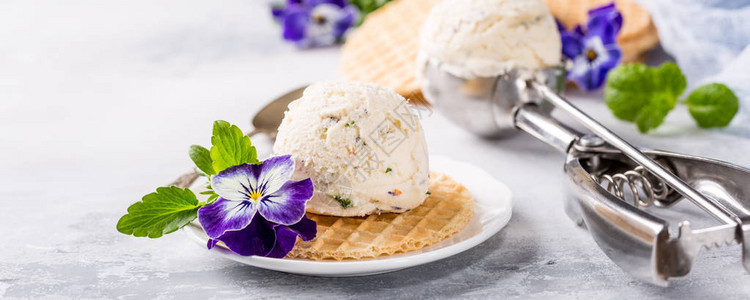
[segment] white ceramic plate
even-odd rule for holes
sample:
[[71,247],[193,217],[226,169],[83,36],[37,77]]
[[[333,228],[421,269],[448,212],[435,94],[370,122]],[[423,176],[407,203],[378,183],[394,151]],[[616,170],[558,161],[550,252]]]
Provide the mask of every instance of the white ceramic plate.
[[[266,269],[304,275],[335,277],[364,276],[395,271],[436,261],[459,253],[469,249],[490,238],[504,227],[511,217],[512,195],[508,187],[478,167],[441,156],[431,156],[430,161],[431,170],[446,174],[465,186],[471,193],[475,200],[474,213],[472,219],[463,230],[451,237],[431,246],[415,251],[370,259],[350,261],[316,261],[297,259],[281,259],[252,256],[241,256],[221,247],[215,247],[209,252],[249,265]],[[205,248],[208,238],[200,227],[196,225],[184,227],[186,233],[201,246]]]

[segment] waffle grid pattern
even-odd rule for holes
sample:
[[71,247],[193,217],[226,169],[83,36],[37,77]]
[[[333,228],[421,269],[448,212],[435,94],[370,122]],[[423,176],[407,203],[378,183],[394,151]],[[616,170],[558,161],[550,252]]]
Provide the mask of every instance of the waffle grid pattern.
[[426,104],[416,79],[416,58],[419,47],[418,42],[418,35],[419,29],[429,12],[429,8],[438,0],[411,0],[407,1],[393,1],[369,15],[363,24],[352,34],[348,38],[342,48],[341,69],[346,79],[371,82],[392,88],[413,104]]
[[318,235],[314,240],[307,242],[299,241],[287,257],[293,258],[302,258],[316,260],[338,260],[371,258],[416,250],[428,246],[445,239],[463,229],[472,217],[473,211],[473,199],[468,191],[462,186],[443,174],[431,173],[429,188],[431,193],[422,205],[406,213],[396,214],[391,213],[361,217],[339,217],[308,214],[309,217],[318,223]]

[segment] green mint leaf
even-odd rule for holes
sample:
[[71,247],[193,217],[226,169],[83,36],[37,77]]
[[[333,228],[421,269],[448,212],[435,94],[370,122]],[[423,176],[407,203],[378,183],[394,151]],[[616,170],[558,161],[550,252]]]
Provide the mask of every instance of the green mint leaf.
[[128,214],[121,217],[116,226],[118,231],[125,234],[141,237],[157,238],[174,231],[188,224],[197,217],[197,210],[204,205],[199,203],[194,193],[188,189],[183,189],[176,187],[160,187],[153,193],[148,194],[143,197],[141,201],[133,204],[128,208]]
[[634,121],[637,125],[638,129],[641,133],[645,133],[652,129],[656,128],[662,124],[664,119],[667,115],[674,107],[674,103],[670,99],[656,98],[640,110]]
[[630,64],[617,67],[608,73],[604,94],[605,102],[609,108],[618,119],[637,123],[639,130],[644,133],[659,126],[667,115],[674,107],[686,87],[686,79],[676,64],[667,62],[656,68],[651,68],[641,64]]
[[189,151],[189,155],[192,160],[199,169],[203,172],[208,175],[215,175],[216,173],[213,167],[213,162],[211,158],[209,150],[201,146],[196,145],[192,145]]
[[700,87],[693,91],[687,98],[684,103],[688,108],[690,113],[700,127],[705,128],[720,127],[724,127],[728,125],[738,111],[739,107],[738,97],[728,87],[723,84],[717,83],[712,83]]
[[666,89],[666,93],[673,96],[675,100],[684,92],[687,86],[687,80],[681,71],[681,70],[675,63],[667,62],[655,69],[655,78],[653,78],[654,82],[660,87]]
[[213,135],[211,139],[212,145],[210,152],[210,156],[213,162],[213,170],[218,173],[229,167],[249,163],[258,164],[256,149],[252,144],[250,138],[245,135],[238,127],[225,121],[215,121],[213,129]]
[[604,93],[605,102],[616,117],[622,120],[633,122],[642,108],[650,102],[650,91],[645,89],[640,88],[644,81],[648,82],[644,77],[650,77],[650,70],[645,65],[639,64],[630,64],[628,65],[620,66],[612,70],[608,73]]
[[206,205],[210,205],[211,204],[217,200],[219,196],[215,192],[208,197],[208,198],[206,202]]

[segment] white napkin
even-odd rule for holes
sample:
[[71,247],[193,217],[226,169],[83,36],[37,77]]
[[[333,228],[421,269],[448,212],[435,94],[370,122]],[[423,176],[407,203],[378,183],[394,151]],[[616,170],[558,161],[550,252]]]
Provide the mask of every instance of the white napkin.
[[661,44],[665,51],[673,56],[688,79],[689,90],[710,82],[724,83],[734,91],[740,100],[740,111],[730,127],[740,127],[750,129],[750,68],[750,0],[636,0],[639,4],[649,11],[658,30]]

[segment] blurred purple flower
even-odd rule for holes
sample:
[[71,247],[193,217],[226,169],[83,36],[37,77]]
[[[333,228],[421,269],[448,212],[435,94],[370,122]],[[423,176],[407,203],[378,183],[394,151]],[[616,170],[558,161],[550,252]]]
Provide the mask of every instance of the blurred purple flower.
[[593,9],[588,12],[588,20],[585,30],[578,24],[572,31],[567,31],[558,20],[558,26],[561,36],[563,55],[572,61],[572,67],[568,73],[567,78],[577,83],[580,88],[586,91],[596,90],[602,86],[608,72],[620,62],[622,54],[616,40],[622,25],[622,17],[613,3]]
[[346,0],[286,0],[285,4],[272,6],[272,14],[282,27],[284,39],[290,41],[303,48],[310,47],[331,45],[341,41],[349,29],[357,24],[359,17],[358,9]]
[[272,157],[259,164],[244,164],[227,168],[211,178],[211,186],[219,196],[217,201],[198,210],[198,219],[209,238],[207,246],[210,250],[221,240],[229,249],[238,254],[247,256],[253,255],[282,258],[294,247],[298,235],[307,242],[316,236],[316,223],[305,216],[305,204],[313,196],[313,182],[309,179],[297,181],[290,180],[295,164],[289,155]]

